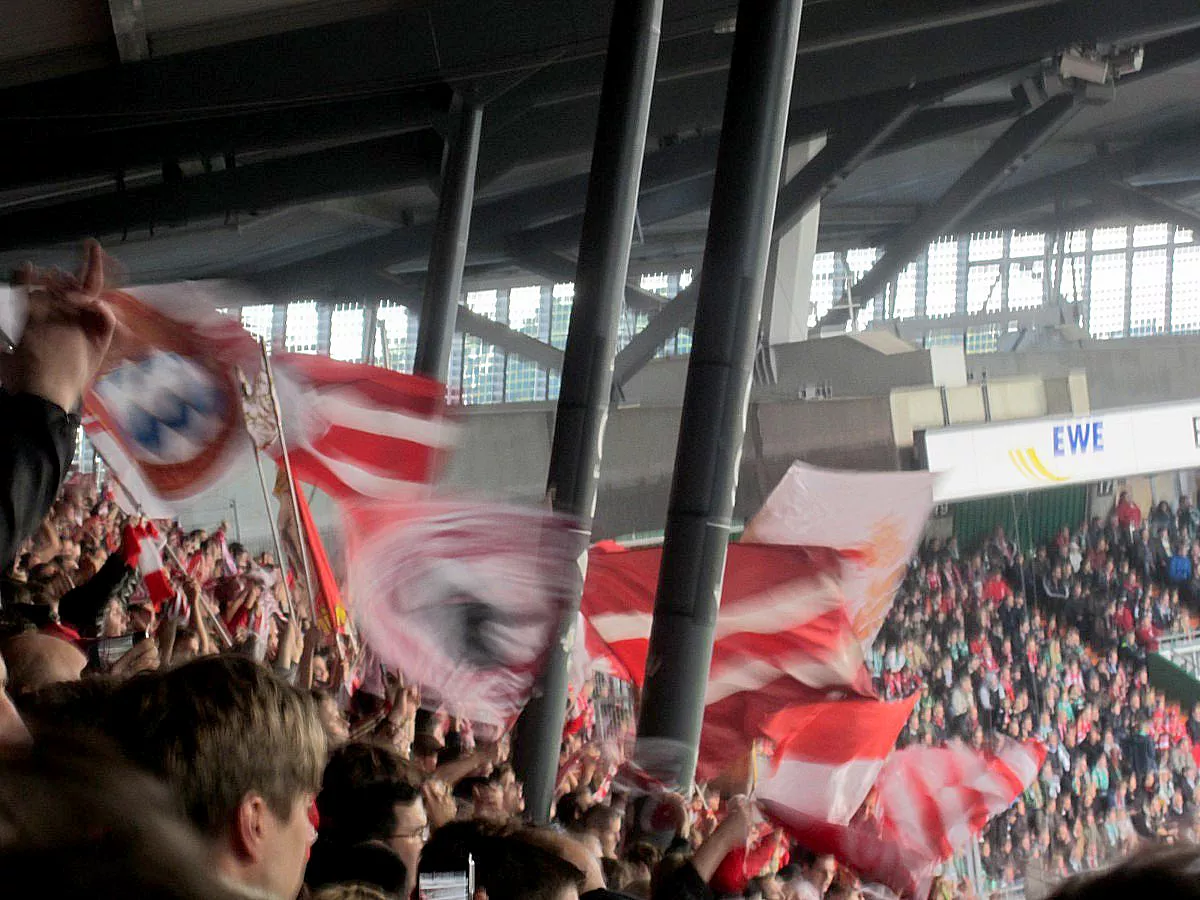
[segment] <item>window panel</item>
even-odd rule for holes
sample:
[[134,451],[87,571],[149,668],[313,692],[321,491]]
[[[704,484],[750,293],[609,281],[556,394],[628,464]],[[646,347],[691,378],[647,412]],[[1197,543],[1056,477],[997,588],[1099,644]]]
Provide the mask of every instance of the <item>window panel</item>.
[[808,323],[810,327],[815,327],[818,321],[828,312],[834,301],[834,277],[836,266],[836,255],[831,251],[814,254],[812,280],[810,288],[810,312]]
[[1134,247],[1145,247],[1162,246],[1168,243],[1169,237],[1169,227],[1167,223],[1159,223],[1160,224],[1138,225],[1134,226],[1133,243]]
[[1131,274],[1130,321],[1130,336],[1141,336],[1161,333],[1166,330],[1166,293],[1167,251],[1163,249],[1137,251],[1134,256]]
[[574,293],[574,284],[569,282],[556,284],[553,291],[551,344],[560,350],[565,348]]
[[474,291],[466,293],[466,306],[473,312],[495,321],[500,321],[498,316],[499,308],[499,291],[494,290]]
[[1042,257],[1045,252],[1045,233],[1019,232],[1014,232],[1011,238],[1009,255],[1011,258]]
[[1000,264],[971,265],[968,270],[967,293],[967,313],[977,313],[1000,310],[1002,290]]
[[957,298],[957,281],[958,241],[954,239],[937,241],[928,248],[926,301],[925,306],[925,314],[930,317],[941,317],[953,315],[956,310]]
[[999,232],[974,233],[970,237],[968,256],[970,262],[998,260],[1003,256],[1003,233]]
[[907,266],[897,278],[895,285],[896,287],[892,313],[894,318],[899,319],[910,318],[916,315],[916,265],[914,263]]
[[1179,333],[1200,333],[1200,246],[1177,247],[1174,253],[1174,264],[1172,280],[1171,331]]
[[[387,366],[396,371],[412,372],[415,353],[415,341],[410,333],[410,328],[415,329],[417,316],[410,317],[407,308],[389,301],[381,304],[377,315],[379,327],[376,336],[375,361],[377,365],[384,366],[386,357]],[[385,357],[383,345],[386,336],[387,353]]]
[[1101,251],[1119,249],[1124,249],[1128,243],[1128,230],[1123,226],[1098,228],[1093,231],[1093,251]]
[[269,345],[272,339],[274,308],[273,304],[261,304],[242,307],[241,320],[244,328],[257,339],[266,341]]
[[988,353],[997,351],[1000,326],[994,323],[989,325],[967,329],[965,350],[967,354]]
[[1009,269],[1009,291],[1008,306],[1011,311],[1039,307],[1043,304],[1044,274],[1044,259],[1037,259],[1011,263]]
[[302,301],[288,304],[286,317],[285,346],[288,352],[313,354],[317,353],[318,337],[318,306],[316,301]]
[[363,361],[362,357],[365,320],[365,310],[360,304],[339,303],[335,305],[332,313],[330,339],[330,355],[333,359],[357,363]]
[[1091,295],[1088,314],[1088,326],[1090,334],[1095,338],[1102,339],[1121,337],[1124,333],[1125,311],[1125,288],[1126,258],[1124,252],[1094,255],[1092,263]]

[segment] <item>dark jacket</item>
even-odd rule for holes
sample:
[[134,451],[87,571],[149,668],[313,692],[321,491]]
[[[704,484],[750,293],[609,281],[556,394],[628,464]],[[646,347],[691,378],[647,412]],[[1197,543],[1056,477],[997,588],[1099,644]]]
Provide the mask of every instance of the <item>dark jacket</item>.
[[0,566],[7,569],[12,563],[22,542],[34,533],[52,505],[73,457],[79,419],[51,402],[30,394],[10,394],[0,390],[0,419],[5,425],[0,431],[0,542]]

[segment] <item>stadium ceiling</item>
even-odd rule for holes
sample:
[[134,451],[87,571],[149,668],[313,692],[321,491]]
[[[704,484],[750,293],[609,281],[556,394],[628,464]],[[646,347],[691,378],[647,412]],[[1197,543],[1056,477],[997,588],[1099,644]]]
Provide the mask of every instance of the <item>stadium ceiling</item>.
[[[572,278],[611,9],[608,0],[390,0],[9,0],[0,45],[0,118],[6,145],[0,175],[0,263],[68,260],[79,237],[95,234],[114,250],[133,281],[219,276],[247,277],[276,291],[335,299],[369,293],[420,296],[453,93],[470,91],[486,102],[467,281]],[[1037,113],[1037,80],[1070,48],[1107,51],[1144,47],[1144,66],[1093,92],[1081,106],[994,178],[975,179],[987,192],[953,221],[958,230],[1067,228],[1118,220],[1200,225],[1200,9],[1195,0],[807,0],[804,11],[789,129],[795,146],[825,134],[829,150],[819,167],[788,188],[792,212],[822,195],[820,247],[882,246],[939,218],[929,210],[1027,113]],[[695,265],[702,247],[732,38],[734,2],[667,0],[634,249],[635,272]],[[631,290],[631,306],[653,301]]]

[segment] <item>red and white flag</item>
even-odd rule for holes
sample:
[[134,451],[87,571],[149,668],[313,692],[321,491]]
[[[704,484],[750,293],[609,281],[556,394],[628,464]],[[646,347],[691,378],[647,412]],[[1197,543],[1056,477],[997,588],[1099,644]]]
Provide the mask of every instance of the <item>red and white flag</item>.
[[364,639],[382,663],[403,673],[408,681],[421,685],[423,700],[444,706],[453,716],[505,727],[528,700],[551,643],[555,639],[569,592],[579,583],[574,522],[542,510],[500,505],[429,501],[392,506],[376,504],[352,519],[355,528],[350,569],[354,617]]
[[895,591],[904,575],[932,507],[934,476],[927,472],[859,472],[826,470],[795,461],[746,528],[742,540],[770,544],[828,546],[847,553],[841,581],[846,595],[854,631],[865,644],[872,642],[891,606]]
[[919,697],[916,693],[908,699],[890,703],[866,699],[848,699],[805,704],[784,710],[763,728],[776,747],[772,771],[758,781],[757,796],[768,811],[787,810],[792,818],[799,816],[843,825],[849,822],[876,781]]
[[941,748],[913,747],[892,755],[879,774],[872,804],[848,825],[805,813],[784,798],[760,799],[765,813],[788,829],[795,838],[814,852],[831,854],[866,880],[877,882],[906,897],[925,898],[936,867],[980,834],[990,819],[1007,810],[1034,780],[1045,757],[1041,744],[1006,742],[995,752],[977,752],[959,743]]
[[235,374],[237,367],[256,367],[259,350],[252,337],[233,319],[216,312],[217,307],[247,303],[245,292],[226,282],[202,282],[143,287],[104,295],[116,314],[118,328],[94,385],[84,397],[83,422],[85,432],[132,500],[147,515],[158,518],[171,517],[174,503],[188,499],[217,483],[234,468],[236,456],[245,451],[239,387]]
[[156,611],[175,598],[176,592],[163,562],[158,542],[159,534],[153,523],[147,520],[144,524],[137,525],[127,524],[122,535],[122,551],[126,564],[138,571]]
[[1045,749],[1037,742],[1024,743],[1006,740],[996,752],[981,752],[957,742],[941,748],[913,747],[897,752],[881,773],[878,783],[878,814],[886,832],[906,835],[911,843],[932,861],[945,860],[983,830],[989,819],[1008,809],[1036,778],[1045,757]]
[[[702,777],[713,776],[745,755],[761,728],[779,711],[799,703],[835,695],[874,696],[860,646],[851,629],[837,577],[841,561],[836,553],[826,549],[739,544],[729,546],[706,697],[699,770]],[[640,685],[643,681],[662,548],[627,550],[612,544],[600,544],[591,550],[582,602],[591,652],[607,657],[618,671]]]
[[[292,469],[297,480],[317,486],[343,506],[360,503],[409,501],[423,497],[457,442],[458,426],[447,418],[444,386],[430,379],[366,365],[342,362],[321,356],[285,353],[272,355],[274,377]],[[281,458],[268,391],[260,375],[247,401],[247,416],[260,446],[277,459]]]

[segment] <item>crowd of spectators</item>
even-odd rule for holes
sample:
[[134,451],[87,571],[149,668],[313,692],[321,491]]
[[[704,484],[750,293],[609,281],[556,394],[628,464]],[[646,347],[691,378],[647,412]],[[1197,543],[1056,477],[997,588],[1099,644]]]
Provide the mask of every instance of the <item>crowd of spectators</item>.
[[[854,874],[794,846],[756,817],[747,798],[709,786],[690,797],[638,790],[618,780],[587,715],[575,715],[564,736],[552,828],[523,824],[524,799],[503,734],[477,741],[471,724],[422,707],[419,688],[363,664],[352,634],[327,634],[312,621],[278,561],[267,552],[254,558],[218,528],[209,534],[160,521],[172,598],[154,597],[141,543],[151,523],[121,508],[110,489],[68,473],[80,399],[113,337],[114,321],[102,298],[103,260],[94,245],[80,277],[28,271],[30,313],[24,341],[0,359],[0,404],[11,427],[0,434],[0,860],[5,890],[54,897],[241,898],[467,898],[471,900],[741,897],[751,900],[858,900],[863,890]],[[1143,657],[1163,632],[1184,628],[1200,571],[1199,515],[1191,503],[1156,507],[1148,523],[1124,495],[1110,518],[1061,534],[1027,560],[999,529],[972,557],[932,540],[915,562],[869,661],[884,697],[922,695],[899,743],[934,743],[956,736],[980,748],[999,735],[1044,740],[1049,753],[1039,780],[989,829],[980,854],[994,884],[1012,883],[1031,860],[1047,862],[1052,877],[1085,870],[1143,840],[1180,841],[1195,838],[1200,782],[1191,746],[1200,740],[1200,706],[1186,717],[1149,683]],[[934,888],[939,899],[953,895],[952,878]]]
[[914,563],[868,660],[882,694],[894,698],[920,691],[920,698],[899,745],[931,744],[954,738],[985,748],[999,736],[1043,741],[1048,754],[1038,779],[1012,809],[993,821],[980,844],[982,867],[993,888],[1020,882],[1031,868],[1050,881],[1091,869],[1146,842],[1192,842],[1197,836],[1200,784],[1194,747],[1200,749],[1200,707],[1185,711],[1150,684],[1145,660],[1163,635],[1188,630],[1200,566],[1200,512],[1187,496],[1173,509],[1163,501],[1147,520],[1124,492],[1108,517],[1064,528],[1027,557],[999,527],[971,554],[961,553],[955,540],[929,540]]

